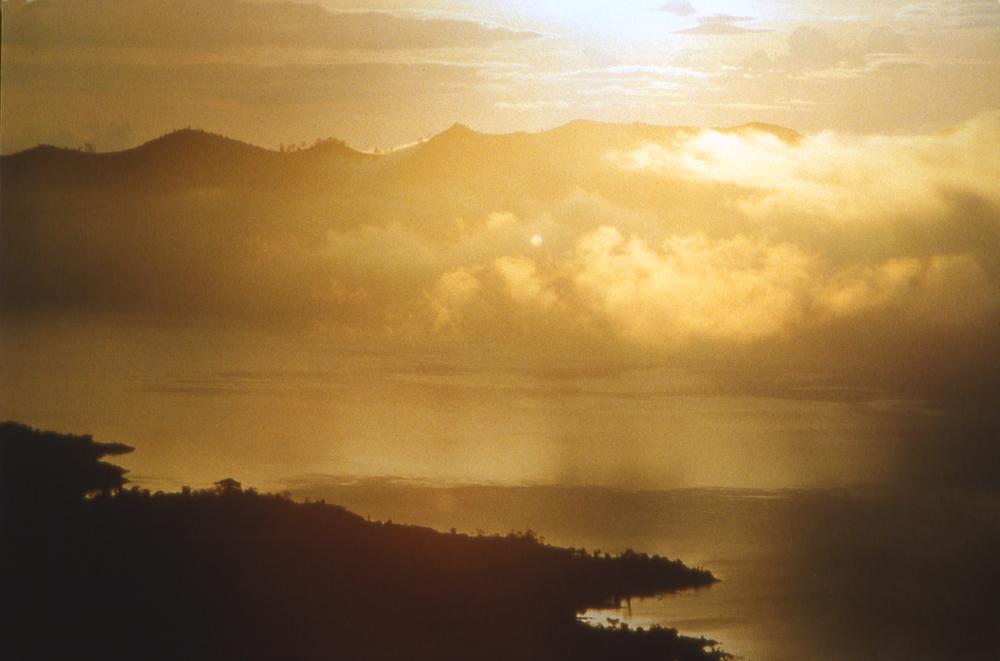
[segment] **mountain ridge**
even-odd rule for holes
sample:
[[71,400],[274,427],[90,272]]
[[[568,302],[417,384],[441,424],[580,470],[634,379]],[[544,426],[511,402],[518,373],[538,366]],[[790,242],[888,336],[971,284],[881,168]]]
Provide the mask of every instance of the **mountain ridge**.
[[[485,134],[459,124],[422,143],[400,151],[367,155],[333,139],[293,150],[275,151],[204,131],[184,128],[123,152],[92,153],[45,146],[3,158],[0,189],[0,305],[13,310],[40,310],[70,306],[177,316],[270,319],[351,318],[373,323],[392,312],[382,302],[357,295],[365,286],[342,284],[379,272],[359,257],[368,242],[421,254],[444,239],[461,248],[498,211],[523,219],[538,218],[537,209],[581,204],[580,190],[590,191],[601,204],[630,209],[651,205],[661,208],[682,202],[711,212],[717,194],[678,179],[665,186],[663,178],[619,168],[607,154],[629,152],[651,142],[679,148],[699,129],[576,122],[538,133]],[[535,231],[519,221],[502,232],[505,241],[525,246]],[[582,209],[568,212],[585,225],[599,211]],[[418,264],[410,275],[428,277],[425,267]],[[418,285],[431,293],[436,285],[428,279]],[[762,148],[779,148],[769,140]]]
[[[155,149],[186,147],[193,149],[204,149],[210,146],[258,153],[283,154],[315,153],[329,150],[333,147],[342,154],[364,158],[390,154],[396,150],[388,150],[382,154],[369,152],[352,147],[344,140],[334,137],[318,139],[311,145],[283,151],[266,147],[202,129],[188,127],[173,130],[134,146],[118,150],[91,152],[44,143],[19,151],[0,155],[0,160],[15,160],[38,154],[84,154],[89,157],[141,153]],[[478,131],[461,122],[456,122],[444,130],[416,144],[412,149],[419,149],[428,145],[472,140],[506,138],[543,137],[585,129],[596,130],[632,130],[638,132],[685,132],[714,131],[724,133],[740,133],[750,131],[769,133],[788,143],[799,142],[805,137],[795,129],[765,122],[754,122],[722,127],[701,127],[685,125],[666,125],[638,122],[624,123],[606,122],[579,118],[554,127],[533,132],[518,131],[506,133],[493,133]]]

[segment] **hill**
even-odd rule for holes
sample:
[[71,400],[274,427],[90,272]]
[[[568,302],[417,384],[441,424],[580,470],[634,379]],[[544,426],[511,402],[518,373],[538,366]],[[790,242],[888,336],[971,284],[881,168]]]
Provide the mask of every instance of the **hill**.
[[[0,306],[7,311],[44,312],[89,311],[191,318],[252,318],[266,321],[315,320],[383,328],[424,313],[403,308],[423,299],[436,287],[434,267],[449,262],[465,267],[475,234],[482,253],[492,214],[542,219],[561,212],[572,227],[594,226],[612,205],[634,215],[660,210],[677,220],[717,215],[720,198],[714,189],[684,180],[670,181],[621,167],[610,156],[629,152],[651,142],[670,148],[698,131],[690,128],[577,121],[545,132],[490,135],[459,125],[408,149],[377,155],[358,152],[333,139],[293,151],[272,151],[201,131],[181,130],[126,151],[95,154],[43,146],[0,159]],[[763,131],[789,141],[798,134],[777,127],[755,125],[724,130],[740,133]],[[529,240],[508,228],[503,236],[511,252]],[[376,269],[383,255],[394,255],[388,268]]]
[[[235,480],[220,480],[215,490],[152,494],[138,489],[125,490],[123,473],[101,468],[100,456],[128,451],[127,445],[95,443],[92,438],[40,432],[14,423],[0,424],[0,501],[5,504],[0,570],[4,591],[2,622],[5,648],[19,659],[95,658],[312,659],[650,659],[702,660],[727,658],[709,640],[685,638],[670,629],[639,630],[594,628],[575,620],[577,611],[627,597],[708,585],[715,580],[708,571],[686,567],[678,561],[631,552],[616,557],[544,545],[531,533],[475,537],[365,519],[326,503],[295,503],[284,497],[243,490]],[[81,479],[47,480],[47,468],[61,474],[74,464]],[[78,499],[67,500],[67,490],[76,488]]]
[[[0,165],[9,184],[57,186],[142,183],[156,187],[200,187],[224,185],[244,187],[301,185],[311,170],[333,165],[359,165],[382,159],[384,166],[378,173],[387,180],[421,171],[430,177],[444,178],[488,165],[491,171],[534,163],[546,153],[552,158],[584,158],[609,149],[627,150],[648,142],[668,142],[700,130],[692,127],[639,124],[612,124],[577,119],[557,128],[537,133],[483,134],[459,123],[423,142],[402,151],[377,154],[356,151],[343,142],[332,138],[285,152],[274,151],[201,130],[180,129],[131,149],[116,152],[94,153],[45,145],[0,157]],[[753,123],[739,126],[713,129],[723,133],[746,134],[752,132],[767,133],[789,144],[802,140],[802,135],[788,128],[762,123]],[[331,185],[329,179],[311,181]]]
[[132,149],[117,152],[93,153],[44,145],[3,157],[0,163],[5,178],[4,186],[41,187],[47,190],[78,187],[105,187],[110,193],[124,190],[169,191],[223,187],[256,188],[294,183],[301,185],[303,176],[308,181],[310,172],[325,168],[338,168],[372,158],[334,139],[316,142],[313,146],[286,152],[276,152],[222,136],[195,129],[182,129],[164,135]]

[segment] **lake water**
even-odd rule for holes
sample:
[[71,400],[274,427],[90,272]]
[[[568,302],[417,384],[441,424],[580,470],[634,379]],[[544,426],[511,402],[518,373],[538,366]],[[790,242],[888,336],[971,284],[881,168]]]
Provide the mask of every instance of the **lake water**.
[[614,552],[628,548],[675,557],[711,569],[722,581],[708,588],[630,602],[631,608],[586,613],[594,623],[617,617],[634,627],[660,624],[720,641],[725,649],[744,658],[762,661],[804,661],[996,659],[1000,643],[1000,496],[942,491],[918,495],[871,491],[782,491],[698,489],[652,492],[576,488],[430,487],[378,482],[334,485],[317,478],[312,484],[297,484],[297,492],[327,499],[371,516],[472,532],[532,528],[552,543]]
[[137,451],[121,460],[135,479],[166,488],[207,485],[227,475],[262,488],[275,488],[292,478],[315,473],[371,477],[398,476],[445,482],[627,486],[657,489],[683,487],[813,487],[881,480],[915,457],[908,435],[917,426],[935,421],[936,411],[921,402],[907,401],[888,393],[841,384],[820,373],[693,367],[619,356],[534,354],[531,347],[412,343],[392,337],[358,337],[319,327],[296,329],[249,329],[236,326],[10,318],[0,328],[0,416],[49,429],[93,434],[96,438],[133,444]]
[[631,602],[631,612],[589,613],[590,618],[619,617],[638,627],[658,623],[721,641],[727,650],[753,660],[997,659],[1000,648],[1000,500],[995,492],[892,483],[893,470],[918,454],[903,432],[934,416],[923,404],[845,388],[812,374],[696,370],[660,364],[609,365],[587,356],[524,360],[517,352],[491,355],[458,346],[422,346],[339,336],[321,329],[275,331],[184,325],[7,319],[0,356],[0,418],[132,444],[137,451],[121,459],[135,482],[154,490],[206,485],[227,475],[262,489],[337,502],[374,518],[486,533],[533,529],[552,543],[614,552],[627,548],[670,556],[710,569],[723,581],[708,589]]

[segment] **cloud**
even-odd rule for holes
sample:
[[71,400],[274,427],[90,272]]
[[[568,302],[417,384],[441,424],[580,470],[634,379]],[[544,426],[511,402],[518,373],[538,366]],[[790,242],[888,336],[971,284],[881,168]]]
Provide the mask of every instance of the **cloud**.
[[[250,186],[235,182],[147,192],[139,171],[119,188],[68,187],[53,195],[57,181],[20,186],[18,159],[4,162],[2,276],[5,313],[14,318],[18,302],[50,311],[160,319],[243,319],[246,324],[306,326],[330,347],[412,355],[443,355],[538,373],[566,366],[629,372],[614,383],[588,377],[527,392],[490,373],[462,391],[447,374],[406,375],[393,381],[391,397],[431,400],[451,412],[454,402],[497,402],[497,424],[444,422],[425,434],[440,440],[460,428],[489,430],[469,443],[470,455],[516,438],[604,439],[649,434],[649,447],[661,448],[663,429],[684,430],[691,461],[706,456],[703,475],[742,475],[742,453],[723,468],[703,445],[728,424],[733,438],[770,438],[777,426],[775,400],[830,400],[811,385],[849,394],[836,406],[856,413],[879,402],[918,402],[899,413],[900,435],[911,432],[914,412],[966,407],[987,420],[975,442],[956,441],[995,467],[997,367],[1000,360],[1000,115],[993,113],[930,135],[854,135],[823,131],[787,141],[767,126],[706,130],[578,122],[543,134],[485,135],[461,129],[408,150],[350,165],[320,159],[320,153],[258,154],[268,175]],[[703,371],[724,370],[707,390],[661,388],[639,366],[669,367],[697,383]],[[243,383],[229,379],[169,384],[173,396],[242,394]],[[941,467],[968,420],[953,411],[957,423],[933,428],[928,453]],[[724,401],[742,379],[739,397],[750,397],[762,411],[749,431]],[[510,420],[524,420],[548,396],[569,422],[526,421],[525,436],[509,429]],[[627,405],[643,421],[654,404],[668,423],[622,429],[608,413]],[[822,417],[803,415],[783,437],[792,457]],[[360,373],[325,377],[304,395],[328,402],[331,388],[366,376]],[[896,429],[870,428],[857,454],[869,457]],[[386,438],[415,432],[424,416],[386,421]],[[714,405],[678,421],[676,404],[694,399]],[[838,454],[855,427],[826,430]],[[316,182],[300,181],[289,172],[309,163]],[[368,415],[356,422],[360,440],[372,434]],[[789,374],[791,388],[775,388],[774,373]],[[914,455],[915,474],[930,465]],[[671,448],[669,465],[685,465]],[[533,439],[525,456],[538,458]],[[586,429],[603,419],[608,428]]]
[[83,47],[160,48],[210,52],[219,49],[237,48],[322,49],[335,50],[414,49],[480,45],[504,40],[530,38],[538,34],[488,25],[478,22],[447,19],[409,19],[386,13],[335,13],[315,4],[294,2],[259,3],[236,0],[134,0],[127,2],[112,0],[93,0],[86,2],[52,0],[28,4],[4,22],[4,43],[37,49]]
[[[395,154],[350,175],[347,183],[294,194],[264,190],[248,201],[241,192],[203,191],[143,206],[144,227],[164,227],[154,246],[135,230],[126,198],[110,221],[100,214],[106,203],[71,208],[82,228],[111,222],[109,232],[86,239],[87,257],[69,254],[78,241],[37,242],[47,250],[30,268],[67,270],[58,297],[106,296],[105,306],[128,300],[139,290],[144,304],[173,309],[251,311],[269,318],[307,318],[360,333],[446,342],[531,344],[540,351],[587,351],[608,357],[635,351],[653,361],[703,350],[751,352],[775,344],[778,351],[839,366],[855,353],[869,360],[892,355],[897,366],[964,337],[969,346],[982,346],[1000,321],[1000,119],[996,112],[932,135],[866,136],[821,132],[790,141],[763,125],[721,131],[578,123],[539,135],[485,136],[470,131]],[[7,269],[28,268],[10,243]],[[45,233],[55,222],[41,218],[30,231]],[[58,277],[38,276],[31,283],[62,282]],[[88,274],[100,263],[100,279]],[[31,300],[47,300],[44,290]]]
[[836,65],[841,59],[842,53],[837,44],[827,32],[821,29],[803,26],[796,29],[788,38],[789,54],[794,62],[813,67],[827,68]]
[[825,29],[809,26],[799,26],[787,37],[787,51],[773,56],[759,50],[743,61],[744,69],[753,72],[770,72],[784,75],[798,75],[821,72],[844,78],[864,76],[887,66],[922,66],[923,62],[912,58],[907,38],[893,29],[885,26],[872,28],[864,38],[842,47]]
[[554,307],[558,300],[557,296],[548,288],[540,276],[535,262],[531,258],[520,256],[502,256],[494,261],[494,268],[501,278],[508,294],[517,306],[536,306],[546,310]]
[[[491,333],[507,323],[508,332],[532,336],[536,342],[570,342],[589,337],[671,354],[696,345],[745,346],[775,341],[792,345],[810,338],[870,332],[896,344],[882,349],[905,352],[955,332],[985,333],[1000,317],[1000,192],[994,174],[1000,166],[995,153],[1000,141],[1000,116],[987,115],[946,133],[924,136],[855,136],[823,132],[789,144],[766,130],[681,132],[674,140],[646,143],[629,152],[607,152],[606,164],[621,172],[634,195],[645,199],[641,211],[594,193],[548,209],[546,217],[552,228],[539,255],[516,243],[465,255],[463,274],[470,284],[448,309],[447,318],[462,318],[464,334]],[[662,191],[662,206],[648,201],[652,191]],[[529,217],[516,222],[522,227],[542,222]],[[648,189],[632,176],[648,177]],[[703,207],[702,193],[713,200]]]
[[626,239],[614,227],[603,227],[579,241],[574,264],[574,282],[585,304],[611,324],[624,338],[646,345],[669,346],[692,338],[744,342],[784,332],[792,321],[800,319],[803,308],[799,293],[810,279],[813,260],[791,244],[774,244],[741,235],[714,241],[702,235],[672,236],[655,249],[639,238]]
[[763,131],[733,132],[704,131],[688,135],[676,145],[649,143],[629,153],[612,152],[607,156],[621,168],[657,173],[666,177],[736,185],[743,190],[736,202],[745,213],[756,218],[793,215],[836,223],[851,221],[876,224],[882,219],[942,212],[951,202],[948,193],[960,190],[1000,206],[1000,191],[993,176],[1000,165],[1000,160],[990,149],[1000,143],[1000,114],[993,113],[969,122],[947,135],[904,137],[854,136],[828,132],[816,134],[797,144],[786,144],[773,134]]
[[462,316],[462,310],[472,299],[481,287],[481,283],[474,273],[461,267],[447,272],[441,275],[432,293],[427,295],[427,300],[434,313],[434,330],[441,330],[448,327],[460,327]]
[[673,14],[679,16],[690,16],[697,13],[697,9],[687,0],[676,0],[664,3],[660,8],[661,11]]
[[804,330],[843,320],[855,322],[872,313],[887,312],[917,328],[930,323],[959,327],[988,322],[1000,309],[1000,292],[976,254],[955,254],[890,258],[870,266],[836,265],[821,253],[793,244],[744,235],[714,239],[703,234],[671,235],[656,246],[637,236],[626,237],[614,226],[604,226],[580,238],[566,260],[547,266],[528,256],[501,256],[491,266],[500,281],[496,292],[489,294],[482,279],[463,269],[444,274],[430,300],[436,313],[435,328],[440,329],[468,316],[477,304],[493,310],[488,316],[530,324],[521,331],[534,334],[554,325],[562,333],[576,334],[601,329],[619,340],[648,349],[676,351],[692,343],[744,344],[774,338],[790,338]]
[[896,14],[896,19],[906,24],[911,24],[920,30],[935,29],[948,29],[959,30],[989,28],[995,29],[1000,27],[1000,4],[991,0],[936,0],[932,1],[910,3],[900,8]]
[[744,27],[738,24],[753,20],[751,17],[718,14],[710,16],[699,17],[697,26],[690,28],[675,31],[676,34],[687,34],[713,36],[738,35],[751,33],[768,32],[768,30]]
[[263,65],[235,62],[193,62],[189,63],[64,61],[39,60],[13,55],[3,60],[4,128],[1,138],[5,152],[28,148],[40,143],[75,147],[89,140],[101,151],[126,148],[180,126],[195,125],[268,146],[314,140],[318,135],[371,133],[374,126],[390,145],[410,132],[387,99],[406,97],[414,102],[409,112],[424,125],[437,120],[454,105],[454,96],[464,92],[464,99],[475,98],[481,71],[476,67],[421,61],[410,63],[361,62],[331,63],[274,63]]
[[872,267],[853,267],[835,274],[826,281],[816,297],[817,308],[839,317],[850,317],[879,309],[890,309],[919,323],[928,322],[958,326],[985,321],[1000,309],[1000,294],[978,257],[972,254],[934,255],[928,258],[894,258]]
[[877,27],[870,32],[863,45],[863,51],[868,54],[890,54],[909,53],[910,49],[907,43],[907,39],[901,34],[889,27]]

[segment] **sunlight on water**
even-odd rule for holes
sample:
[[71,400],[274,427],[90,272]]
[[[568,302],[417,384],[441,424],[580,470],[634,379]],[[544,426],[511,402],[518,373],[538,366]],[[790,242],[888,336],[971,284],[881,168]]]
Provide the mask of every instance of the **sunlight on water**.
[[298,493],[342,503],[357,511],[445,529],[500,531],[530,527],[555,544],[612,553],[632,548],[673,557],[710,569],[722,581],[710,587],[624,602],[621,609],[592,609],[580,615],[593,624],[625,623],[632,628],[659,625],[678,629],[680,633],[720,641],[724,649],[747,659],[766,661],[985,658],[982,652],[996,636],[988,608],[1000,583],[997,572],[981,570],[1000,548],[1000,501],[995,496],[944,492],[918,496],[880,491],[733,491],[709,489],[639,492],[589,488],[432,487],[425,485],[362,483],[337,487],[321,480],[295,485]]
[[[122,458],[134,481],[151,489],[204,486],[229,474],[249,485],[339,503],[363,515],[474,533],[534,529],[550,543],[617,553],[627,548],[677,558],[712,571],[722,581],[707,589],[632,601],[630,610],[595,610],[586,614],[594,623],[616,618],[634,627],[659,624],[715,640],[747,658],[775,661],[810,659],[937,659],[980,646],[998,577],[990,568],[1000,545],[1000,506],[994,498],[931,490],[924,494],[822,489],[832,476],[862,478],[884,460],[897,419],[915,414],[908,408],[756,392],[752,383],[737,384],[722,395],[712,389],[733,376],[653,368],[582,372],[573,364],[557,366],[572,376],[572,389],[555,365],[548,375],[470,356],[361,345],[344,346],[313,332],[236,331],[224,328],[65,324],[10,326],[5,329],[0,417],[136,445],[136,452]],[[660,489],[714,482],[769,489]],[[789,474],[811,478],[810,490],[784,489]],[[766,446],[769,462],[752,462]],[[741,464],[772,470],[737,470]]]
[[827,388],[807,374],[750,375],[723,370],[691,370],[652,366],[591,365],[586,358],[548,360],[544,370],[531,363],[442,347],[352,341],[320,330],[242,330],[221,326],[135,324],[40,320],[8,324],[0,364],[0,416],[46,428],[69,429],[135,445],[139,450],[123,460],[133,474],[159,486],[206,485],[234,471],[246,482],[264,487],[302,475],[327,474],[350,478],[388,476],[451,482],[586,484],[654,488],[698,486],[723,486],[767,488],[865,481],[890,470],[896,446],[885,441],[903,421],[922,415],[917,404],[858,401],[854,391]]

